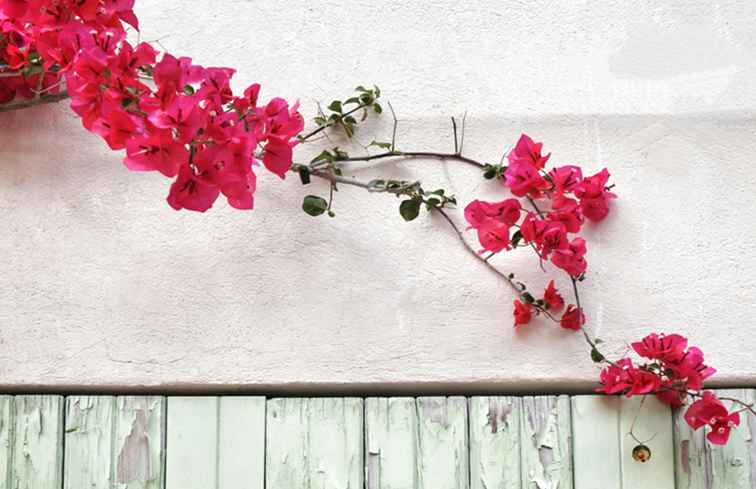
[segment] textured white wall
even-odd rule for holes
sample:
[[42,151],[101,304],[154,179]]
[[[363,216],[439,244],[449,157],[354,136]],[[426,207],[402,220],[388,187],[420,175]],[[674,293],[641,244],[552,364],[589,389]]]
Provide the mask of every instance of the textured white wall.
[[[326,387],[334,391],[385,388],[456,390],[589,388],[597,377],[581,339],[543,322],[513,331],[510,291],[462,249],[442,222],[424,215],[413,224],[401,221],[394,198],[344,188],[336,202],[337,219],[312,219],[300,211],[301,196],[327,187],[303,188],[295,177],[281,183],[267,173],[261,179],[255,212],[243,213],[220,204],[204,215],[172,211],[164,201],[170,183],[160,175],[129,173],[99,139],[86,133],[63,105],[0,115],[0,253],[0,383],[4,388],[67,387],[223,386],[281,390]],[[169,50],[192,55],[198,62],[238,67],[238,86],[257,80],[268,94],[300,97],[310,116],[316,102],[345,94],[358,83],[378,83],[401,117],[399,143],[405,149],[450,149],[449,116],[469,111],[466,152],[479,159],[496,160],[523,130],[546,143],[556,162],[611,168],[620,198],[609,220],[589,232],[590,275],[583,292],[591,329],[621,354],[629,341],[653,330],[681,331],[703,347],[723,384],[755,381],[753,306],[756,301],[756,173],[752,156],[756,147],[756,8],[751,1],[470,1],[140,0],[137,7],[146,39],[159,39]],[[456,164],[418,161],[361,171],[365,178],[382,173],[451,188],[463,200],[501,194],[474,171]],[[546,283],[527,253],[500,258],[499,264],[521,274],[533,286]],[[391,129],[388,119],[372,127],[384,135]]]

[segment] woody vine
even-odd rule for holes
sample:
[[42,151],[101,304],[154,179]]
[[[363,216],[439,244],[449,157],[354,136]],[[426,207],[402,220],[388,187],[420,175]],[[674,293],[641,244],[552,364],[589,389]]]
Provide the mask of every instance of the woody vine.
[[[583,335],[592,361],[602,366],[598,391],[614,395],[653,396],[677,409],[687,404],[684,418],[693,429],[706,428],[709,442],[724,445],[743,413],[756,414],[753,406],[732,398],[720,398],[703,386],[716,370],[704,363],[704,353],[681,335],[654,333],[631,345],[638,358],[609,359],[601,350],[602,341],[593,336],[579,296],[580,283],[588,278],[587,243],[580,233],[584,226],[601,222],[608,215],[614,195],[607,168],[589,177],[576,165],[551,165],[551,154],[543,153],[543,144],[523,134],[506,157],[495,163],[474,160],[464,155],[464,121],[453,120],[453,152],[418,151],[396,146],[397,122],[393,107],[384,103],[378,87],[357,87],[352,97],[332,101],[313,121],[315,127],[307,132],[297,105],[278,97],[262,104],[259,84],[250,85],[239,95],[230,88],[234,69],[196,65],[190,58],[159,52],[147,42],[131,43],[127,30],[140,28],[132,0],[0,0],[0,113],[70,99],[70,106],[87,130],[102,137],[113,151],[125,151],[124,164],[133,171],[156,171],[173,180],[166,200],[175,210],[207,211],[222,194],[234,209],[252,210],[259,165],[283,179],[290,173],[307,186],[314,177],[329,182],[329,195],[308,195],[301,206],[309,216],[334,215],[334,195],[341,187],[355,187],[361,191],[390,194],[399,198],[399,215],[406,221],[416,220],[423,211],[440,215],[472,257],[498,275],[514,294],[513,321],[517,329],[537,319]],[[467,225],[458,224],[457,198],[442,189],[427,190],[420,181],[403,181],[390,176],[365,182],[348,175],[354,165],[413,158],[445,160],[479,168],[482,178],[501,182],[502,201],[473,200],[465,204],[463,215]],[[350,154],[337,147],[328,147],[309,162],[295,162],[295,148],[302,144],[320,144],[326,131],[339,131],[351,138],[367,117],[385,112],[384,104],[394,119],[393,134],[366,147],[364,154]],[[493,265],[492,257],[521,248],[532,251],[534,264],[550,278],[544,287],[530,288],[510,272]],[[570,282],[569,298],[555,287],[554,273],[566,274]],[[469,243],[467,234],[476,236],[478,246]]]

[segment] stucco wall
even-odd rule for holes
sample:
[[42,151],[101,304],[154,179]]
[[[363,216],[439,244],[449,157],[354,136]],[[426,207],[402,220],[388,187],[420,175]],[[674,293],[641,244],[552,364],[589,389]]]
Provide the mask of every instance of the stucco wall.
[[[164,201],[169,182],[157,174],[132,174],[61,105],[0,115],[0,385],[5,389],[93,387],[111,389],[177,386],[204,388],[371,390],[531,390],[589,388],[597,375],[580,338],[539,321],[516,333],[511,326],[511,291],[464,252],[445,224],[425,215],[409,225],[398,216],[396,199],[344,189],[338,194],[336,219],[307,217],[300,209],[301,196],[327,187],[303,188],[295,177],[281,183],[263,173],[254,212],[243,213],[220,204],[205,214],[172,211]],[[309,116],[318,102],[342,95],[359,83],[378,83],[400,114],[399,143],[403,149],[450,149],[449,116],[469,111],[465,151],[475,158],[494,160],[524,131],[543,141],[556,162],[584,164],[588,169],[611,168],[620,198],[607,222],[588,231],[590,275],[583,292],[591,329],[621,354],[629,341],[653,330],[680,331],[704,348],[723,385],[756,381],[754,311],[756,296],[756,180],[753,157],[756,142],[756,8],[751,1],[459,1],[139,0],[136,7],[144,28],[143,36],[204,63],[238,67],[238,86],[259,80],[265,93],[301,99]],[[360,174],[388,174],[454,190],[462,201],[502,193],[460,164],[416,161],[393,166],[384,163]],[[545,283],[528,253],[503,257],[498,263],[536,285]],[[386,135],[391,128],[388,119],[372,127]]]

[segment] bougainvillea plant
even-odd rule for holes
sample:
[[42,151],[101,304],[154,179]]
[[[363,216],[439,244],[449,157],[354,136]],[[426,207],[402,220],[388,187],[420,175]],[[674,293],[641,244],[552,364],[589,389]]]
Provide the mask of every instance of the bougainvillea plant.
[[[544,154],[542,144],[523,134],[498,165],[485,163],[463,156],[464,123],[460,134],[454,118],[454,152],[402,151],[396,147],[397,117],[390,142],[372,141],[373,153],[354,156],[336,147],[326,149],[308,163],[293,163],[296,145],[316,141],[323,131],[340,131],[350,138],[370,112],[383,113],[380,89],[358,86],[353,97],[334,101],[314,119],[316,127],[306,134],[298,106],[278,97],[262,104],[257,83],[236,94],[231,87],[233,68],[196,66],[190,58],[159,51],[146,42],[131,43],[127,33],[140,27],[131,0],[0,0],[0,113],[67,99],[85,129],[101,137],[112,150],[125,151],[124,164],[133,171],[156,171],[173,180],[166,200],[175,210],[207,211],[222,194],[234,209],[253,209],[257,167],[262,166],[282,179],[289,173],[297,174],[305,186],[315,177],[330,183],[329,199],[308,194],[301,207],[311,216],[336,215],[332,209],[334,193],[342,184],[400,196],[399,214],[407,221],[415,220],[423,208],[442,217],[473,257],[496,273],[514,290],[513,325],[521,329],[539,317],[583,335],[590,349],[591,359],[602,366],[598,391],[616,395],[653,395],[676,409],[691,401],[683,417],[693,429],[708,427],[707,439],[714,444],[726,444],[731,429],[740,424],[740,412],[756,413],[751,405],[704,390],[704,381],[716,372],[704,363],[703,352],[678,334],[651,334],[631,346],[641,360],[626,358],[611,360],[600,351],[600,341],[589,334],[578,290],[588,271],[586,240],[579,233],[588,222],[599,223],[609,214],[614,195],[607,168],[589,177],[576,165],[553,166],[551,154]],[[464,230],[450,215],[458,200],[443,189],[425,190],[421,183],[386,178],[363,182],[345,175],[351,163],[423,157],[454,161],[479,168],[486,179],[500,181],[503,201],[472,200],[464,207],[464,217],[479,246],[470,245]],[[537,266],[566,274],[572,285],[572,300],[567,303],[551,277],[541,293],[534,295],[523,283],[491,264],[491,257],[519,248],[532,249]]]

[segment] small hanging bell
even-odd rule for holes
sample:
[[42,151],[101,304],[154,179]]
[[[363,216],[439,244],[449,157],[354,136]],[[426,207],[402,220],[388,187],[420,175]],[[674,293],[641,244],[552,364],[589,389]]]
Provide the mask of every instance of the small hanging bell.
[[651,457],[651,452],[648,446],[641,444],[635,447],[632,452],[633,458],[637,461],[643,463],[647,462]]

